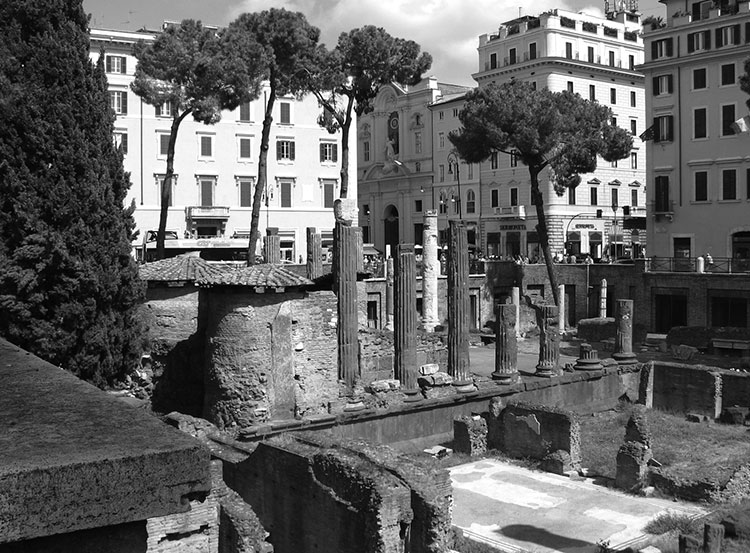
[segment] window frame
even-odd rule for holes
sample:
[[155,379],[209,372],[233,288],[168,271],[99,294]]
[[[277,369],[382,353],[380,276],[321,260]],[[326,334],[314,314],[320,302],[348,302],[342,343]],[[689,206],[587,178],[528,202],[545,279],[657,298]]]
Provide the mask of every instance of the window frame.
[[295,138],[282,137],[277,137],[276,142],[276,160],[278,163],[287,164],[295,162],[296,152]]
[[[709,203],[709,186],[708,171],[703,170],[699,170],[693,172],[693,202],[698,203]],[[699,185],[701,186],[704,197],[702,199],[698,197]],[[701,182],[699,182],[699,175],[701,175]]]
[[[737,169],[734,168],[721,169],[721,201],[726,202],[733,202],[739,200],[738,188]],[[727,197],[728,185],[733,188],[733,197]],[[733,175],[732,183],[727,181],[727,175]]]
[[[692,140],[705,140],[709,138],[708,127],[708,108],[705,106],[697,106],[692,109]],[[698,127],[699,120],[697,116],[699,112],[703,114],[703,134],[699,136]]]
[[[215,153],[215,147],[214,141],[215,135],[207,133],[196,133],[198,140],[198,161],[213,161]],[[210,151],[207,155],[205,152],[206,151],[204,148],[207,143]]]

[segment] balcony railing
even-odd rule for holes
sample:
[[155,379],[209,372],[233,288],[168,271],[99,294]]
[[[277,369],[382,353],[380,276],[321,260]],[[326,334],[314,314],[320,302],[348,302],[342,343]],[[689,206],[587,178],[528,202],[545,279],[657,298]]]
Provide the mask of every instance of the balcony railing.
[[226,206],[189,206],[185,207],[187,219],[228,219],[230,215],[230,207]]
[[493,213],[500,216],[502,218],[508,218],[525,219],[526,215],[525,210],[525,206],[519,205],[520,206],[515,206],[493,207]]
[[[699,265],[697,258],[673,257],[652,257],[645,260],[645,268],[646,272],[697,272]],[[709,263],[709,259],[703,259],[703,273],[726,274],[745,274],[750,273],[750,259],[730,258],[711,258]]]

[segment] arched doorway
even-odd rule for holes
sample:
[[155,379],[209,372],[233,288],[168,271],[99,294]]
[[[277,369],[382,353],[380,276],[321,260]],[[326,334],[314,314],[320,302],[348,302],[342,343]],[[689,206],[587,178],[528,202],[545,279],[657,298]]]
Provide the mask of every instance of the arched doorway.
[[396,246],[399,242],[399,214],[397,209],[394,205],[389,205],[385,208],[384,215],[384,225],[385,245],[390,246],[391,256],[394,256],[396,252]]

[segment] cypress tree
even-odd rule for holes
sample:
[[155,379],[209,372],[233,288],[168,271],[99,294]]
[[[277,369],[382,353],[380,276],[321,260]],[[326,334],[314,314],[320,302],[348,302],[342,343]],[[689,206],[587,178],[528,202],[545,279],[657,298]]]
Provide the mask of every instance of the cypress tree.
[[122,153],[114,146],[112,138],[114,117],[110,108],[102,60],[96,65],[89,60],[88,18],[80,0],[3,0],[0,4],[0,334],[12,342],[102,387],[125,374],[137,364],[139,337],[136,310],[143,293],[129,247],[134,227],[133,207],[123,208],[130,181],[122,166]]

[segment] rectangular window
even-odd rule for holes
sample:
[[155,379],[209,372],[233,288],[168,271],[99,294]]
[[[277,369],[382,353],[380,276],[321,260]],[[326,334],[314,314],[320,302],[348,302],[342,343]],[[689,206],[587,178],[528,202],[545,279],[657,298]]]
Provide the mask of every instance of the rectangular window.
[[636,107],[636,93],[635,91],[631,91],[630,94],[630,103],[631,107]]
[[204,207],[209,207],[213,206],[213,192],[215,181],[212,179],[200,179],[200,192],[201,196],[200,201],[201,201],[200,205]]
[[610,91],[610,103],[612,104],[616,104],[617,102],[617,93],[616,88],[611,88]]
[[610,166],[613,168],[617,168],[618,166],[618,160],[614,160],[610,162]]
[[734,200],[738,199],[737,192],[737,173],[735,169],[726,169],[722,171],[722,200]]
[[573,53],[572,48],[573,46],[571,42],[566,42],[565,45],[565,56],[568,60],[573,58]]
[[121,148],[124,155],[128,154],[128,135],[126,131],[114,131],[113,136],[114,144],[116,148]]
[[615,188],[614,188],[612,189],[611,190],[611,204],[614,208],[615,207],[619,206],[619,190]]
[[252,155],[251,148],[251,139],[246,137],[239,137],[239,159],[243,160],[247,160],[251,159]]
[[654,95],[658,96],[661,95],[671,94],[673,90],[672,88],[673,84],[672,75],[671,74],[667,75],[661,75],[653,78],[653,87]]
[[688,53],[710,49],[711,36],[710,31],[702,31],[698,32],[687,34],[687,47]]
[[277,140],[276,147],[276,159],[280,161],[283,160],[290,161],[294,161],[295,157],[295,142],[292,140]]
[[160,105],[155,106],[155,116],[158,117],[171,118],[173,114],[173,109],[172,102],[168,101]]
[[721,64],[721,85],[723,86],[734,85],[736,81],[735,72],[735,66],[734,62],[729,64]]
[[248,102],[244,102],[240,104],[239,109],[240,107],[239,120],[242,122],[251,122],[251,108],[249,100]]
[[490,157],[491,169],[496,170],[494,169],[498,169],[498,155],[496,151],[495,151],[493,152],[492,152]]
[[335,182],[329,181],[324,181],[323,186],[323,208],[333,208],[334,204]]
[[363,144],[363,159],[366,163],[370,161],[370,142],[368,141],[364,141]]
[[707,108],[697,108],[693,110],[693,138],[696,139],[707,138]]
[[114,73],[125,74],[127,71],[127,60],[125,56],[107,55],[105,59],[105,69],[107,73]]
[[491,207],[496,208],[494,207],[499,207],[499,190],[497,189],[492,189],[491,192]]
[[631,169],[637,169],[638,167],[638,157],[637,152],[631,152],[630,157],[630,163]]
[[631,206],[634,207],[638,206],[638,191],[637,189],[633,189],[632,191],[631,189]]
[[510,189],[510,206],[518,206],[518,188],[514,187]]
[[596,99],[596,89],[595,85],[591,84],[590,86],[589,84],[589,100],[591,101],[595,101]]
[[445,166],[442,164],[440,164],[439,167],[439,182],[444,182],[445,180]]
[[422,133],[418,131],[414,133],[415,145],[415,153],[420,154],[422,153]]
[[592,186],[590,189],[590,205],[594,206],[598,205],[598,190],[596,187]]
[[654,211],[658,213],[667,213],[671,211],[671,209],[669,198],[669,176],[658,176],[655,178]]
[[415,200],[414,205],[414,211],[418,213],[423,211],[423,205],[422,200]]
[[508,52],[509,56],[509,64],[511,65],[516,63],[517,59],[516,52],[516,48],[510,48]]
[[320,163],[337,163],[338,159],[337,152],[337,144],[329,142],[323,142],[319,144]]
[[292,182],[288,181],[280,181],[280,207],[287,208],[292,208]]
[[637,135],[637,120],[633,119],[631,119],[630,122],[630,131],[633,136]]
[[617,119],[616,117],[612,117],[610,122],[613,127],[616,127],[617,125]]
[[576,189],[572,187],[568,187],[568,204],[571,205],[576,205]]
[[747,169],[746,170],[746,198],[750,200],[750,168],[749,168]]
[[459,109],[457,108],[453,108],[452,113],[452,114],[454,118],[458,118],[459,114]]
[[249,179],[241,179],[239,182],[240,204],[240,207],[252,207],[253,191],[253,180]]
[[595,62],[595,52],[594,47],[590,46],[588,47],[587,48],[587,60],[590,64]]
[[707,85],[706,68],[693,69],[693,90],[705,89]]
[[654,142],[673,141],[673,116],[669,115],[667,116],[662,116],[654,118]]
[[291,104],[288,102],[280,102],[279,106],[280,110],[280,124],[291,124]]
[[652,56],[652,60],[654,60],[666,57],[671,57],[673,54],[673,38],[664,38],[666,39],[657,40],[651,43],[652,50],[651,52]]
[[719,48],[725,46],[737,45],[740,44],[740,24],[732,25],[726,26],[716,29],[715,33],[716,35],[716,47]]
[[705,171],[699,171],[694,174],[694,200],[697,202],[704,202],[708,201],[708,173]]
[[630,55],[628,56],[629,64],[629,70],[635,70],[635,57],[634,55]]
[[511,152],[510,155],[510,167],[514,168],[518,166],[518,153],[516,152]]
[[490,54],[490,62],[489,60],[490,69],[496,69],[497,67],[497,53],[494,53]]
[[439,111],[439,120],[444,120],[444,111]]
[[212,142],[213,136],[200,136],[200,157],[207,158],[212,157]]
[[116,115],[126,115],[128,111],[127,91],[109,91],[110,105],[112,109]]
[[727,105],[721,105],[721,113],[722,129],[721,136],[727,136],[734,135],[735,131],[732,125],[735,120],[735,104],[729,104]]
[[414,239],[414,244],[420,245],[423,243],[424,225],[423,223],[416,223],[413,225]]
[[438,135],[438,146],[440,150],[445,149],[445,134],[441,131]]
[[533,60],[537,58],[537,47],[536,43],[530,43],[529,46],[529,60]]
[[608,54],[608,58],[609,66],[611,67],[615,67],[616,64],[615,59],[615,52],[613,51],[609,51]]
[[474,165],[470,163],[468,164],[467,165],[467,177],[470,181],[471,180],[474,178]]
[[170,134],[159,134],[159,156],[168,156],[168,151],[170,138]]
[[574,91],[574,83],[571,81],[567,81],[567,91],[571,93],[575,92]]

